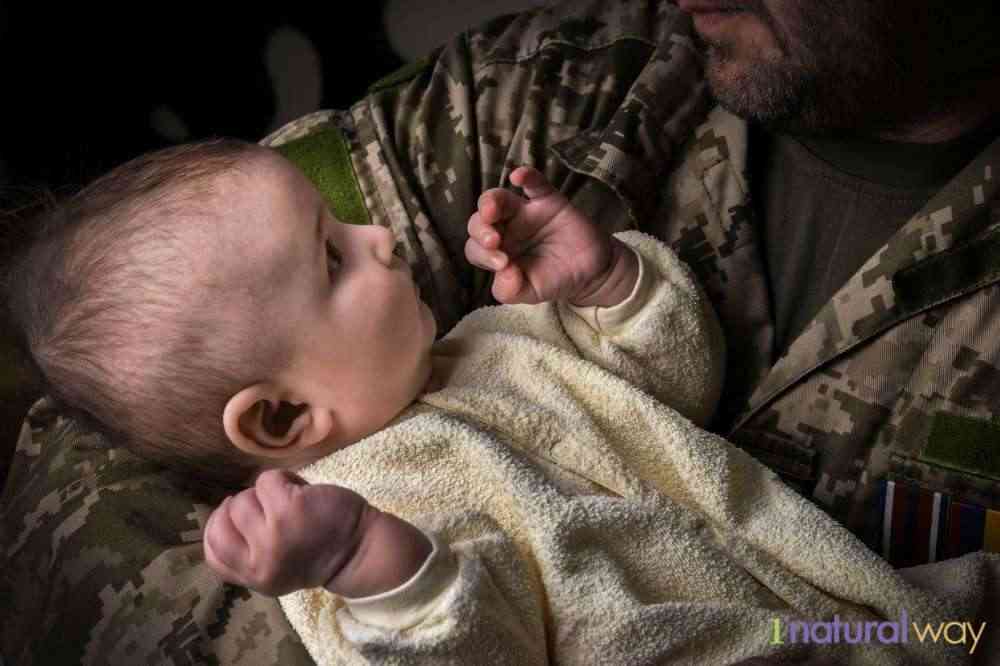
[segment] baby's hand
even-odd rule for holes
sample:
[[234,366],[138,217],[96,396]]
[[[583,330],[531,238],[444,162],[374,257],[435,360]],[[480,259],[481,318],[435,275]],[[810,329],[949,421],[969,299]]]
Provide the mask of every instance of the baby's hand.
[[479,199],[478,211],[471,216],[468,225],[469,238],[465,247],[465,254],[470,263],[495,272],[492,292],[495,299],[502,303],[537,303],[554,300],[564,300],[580,306],[599,305],[607,307],[618,304],[630,294],[639,270],[634,254],[590,220],[563,195],[549,184],[542,173],[531,167],[519,167],[510,174],[511,183],[524,189],[526,199],[509,190],[496,188],[484,192]]
[[399,586],[415,574],[431,552],[431,543],[418,529],[395,516],[378,511],[353,491],[333,485],[310,485],[293,473],[281,470],[269,470],[260,474],[254,486],[226,499],[209,517],[204,534],[205,561],[224,579],[271,596],[279,596],[299,589],[324,586],[331,591],[346,597],[360,597],[387,591]]

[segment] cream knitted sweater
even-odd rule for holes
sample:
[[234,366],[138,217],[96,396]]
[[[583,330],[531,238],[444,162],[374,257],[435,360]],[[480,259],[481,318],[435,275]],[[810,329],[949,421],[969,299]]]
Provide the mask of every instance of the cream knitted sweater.
[[[616,308],[587,310],[552,304],[485,308],[469,315],[433,348],[435,371],[447,380],[444,388],[423,396],[382,431],[301,470],[310,483],[335,483],[358,491],[374,505],[415,523],[432,538],[436,549],[421,571],[400,588],[372,598],[348,600],[316,588],[280,598],[287,616],[318,663],[591,664],[729,664],[753,656],[830,654],[839,663],[961,663],[968,647],[918,643],[808,645],[774,641],[774,622],[832,620],[836,614],[841,622],[900,620],[902,610],[919,623],[972,619],[969,607],[908,582],[847,532],[742,451],[695,425],[708,421],[719,395],[724,363],[721,330],[688,269],[661,243],[635,231],[618,235],[640,254],[641,276],[630,298]],[[970,590],[984,571],[981,563],[969,563]]]

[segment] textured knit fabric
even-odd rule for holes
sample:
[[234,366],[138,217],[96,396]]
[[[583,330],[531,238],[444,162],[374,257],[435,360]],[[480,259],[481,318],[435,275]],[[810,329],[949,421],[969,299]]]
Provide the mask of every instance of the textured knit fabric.
[[[436,550],[421,572],[397,590],[362,600],[346,600],[319,588],[281,598],[286,613],[317,663],[593,664],[726,664],[754,656],[810,653],[806,645],[771,645],[772,621],[838,616],[845,621],[898,620],[902,611],[926,623],[969,612],[951,595],[928,594],[910,585],[850,535],[749,456],[681,415],[706,423],[719,392],[723,357],[718,328],[693,280],[675,255],[648,235],[621,233],[643,256],[643,273],[631,298],[615,308],[582,310],[554,305],[485,308],[468,316],[435,347],[435,368],[447,382],[379,432],[304,469],[310,482],[334,482],[356,490],[377,506],[414,522],[433,538]],[[814,646],[847,663],[948,663],[945,645]],[[973,585],[982,581],[981,561],[969,562]],[[976,604],[981,594],[967,585],[960,591]],[[951,647],[950,655],[960,664],[962,648]],[[670,354],[648,354],[649,349],[671,349]]]

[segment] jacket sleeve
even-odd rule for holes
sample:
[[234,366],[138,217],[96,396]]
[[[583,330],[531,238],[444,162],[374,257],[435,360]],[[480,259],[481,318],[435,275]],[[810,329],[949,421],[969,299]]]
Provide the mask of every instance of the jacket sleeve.
[[[649,86],[637,82],[671,67],[654,60],[653,53],[685,25],[685,20],[672,4],[650,0],[610,3],[599,0],[572,0],[550,7],[497,19],[453,39],[426,58],[378,84],[342,118],[353,167],[371,221],[393,229],[443,333],[474,308],[491,303],[489,275],[464,261],[467,222],[482,191],[509,185],[508,174],[520,164],[534,165],[566,196],[612,232],[635,226],[621,195],[631,185],[609,185],[611,174],[631,173],[624,158],[615,158],[613,171],[593,155],[610,155],[613,149],[604,137],[623,133],[620,123],[637,122],[642,105],[635,95]],[[683,71],[689,68],[686,46],[674,46],[660,57],[684,62]],[[688,83],[685,77],[668,100],[683,108]],[[661,111],[650,122],[663,132]],[[636,161],[635,171],[658,171],[640,164]],[[609,174],[604,181],[593,174]]]

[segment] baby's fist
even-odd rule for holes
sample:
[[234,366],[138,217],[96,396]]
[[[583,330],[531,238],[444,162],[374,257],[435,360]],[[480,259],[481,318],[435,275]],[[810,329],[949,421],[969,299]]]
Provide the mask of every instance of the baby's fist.
[[380,511],[355,492],[330,484],[310,485],[292,472],[271,469],[260,474],[254,487],[226,499],[210,516],[204,533],[205,560],[225,580],[275,597],[300,589],[323,586],[332,592],[347,597],[362,597],[392,590],[410,579],[421,567],[432,552],[432,544],[420,530],[395,515]]
[[495,273],[492,290],[494,298],[501,303],[538,303],[555,300],[571,301],[580,294],[587,294],[596,277],[607,273],[614,257],[611,238],[547,181],[543,173],[532,167],[521,166],[510,174],[510,183],[523,189],[524,197],[504,188],[489,189],[480,196],[477,211],[471,215],[467,227],[469,236],[464,250],[469,263]]
[[340,572],[350,560],[362,535],[363,517],[369,506],[364,498],[350,490],[332,485],[310,485],[293,473],[282,470],[269,470],[260,474],[254,486],[226,499],[209,517],[204,534],[205,561],[225,580],[274,597],[304,588],[323,586]]

